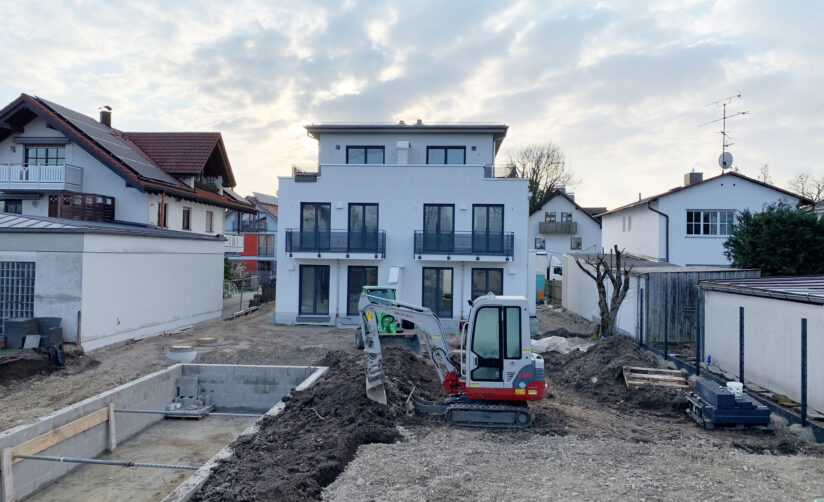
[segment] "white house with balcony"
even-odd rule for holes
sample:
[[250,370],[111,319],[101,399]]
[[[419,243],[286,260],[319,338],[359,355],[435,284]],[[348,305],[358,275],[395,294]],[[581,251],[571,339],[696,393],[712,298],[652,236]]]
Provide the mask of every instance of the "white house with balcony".
[[[574,196],[562,188],[553,192],[536,208],[530,213],[528,227],[530,244],[534,250],[546,252],[547,261],[546,279],[559,281],[562,277],[563,254],[588,253],[601,253],[601,221],[593,215],[606,211],[606,208],[594,207],[581,207],[575,200]],[[539,276],[544,271],[538,270]]]
[[277,323],[311,322],[344,325],[358,323],[357,301],[363,285],[395,285],[399,300],[424,305],[437,314],[448,329],[455,329],[470,313],[467,301],[486,293],[528,296],[527,240],[528,196],[526,179],[495,177],[494,160],[507,131],[506,125],[474,124],[422,124],[316,124],[305,126],[310,136],[318,140],[318,167],[295,169],[292,177],[279,177],[279,213],[277,257],[277,308],[270,320]]
[[24,317],[60,317],[64,339],[90,350],[111,343],[153,334],[221,315],[224,244],[224,210],[254,211],[253,205],[230,192],[235,180],[220,133],[130,133],[111,128],[111,109],[101,111],[100,121],[44,99],[23,94],[0,111],[0,299],[0,337],[5,319]]
[[737,214],[746,209],[756,212],[762,211],[767,205],[782,202],[795,206],[804,199],[793,193],[735,172],[729,172],[704,180],[702,173],[692,172],[684,175],[684,184],[663,193],[642,199],[601,214],[603,247],[608,250],[615,246],[639,257],[683,265],[729,266],[729,261],[723,254],[723,244],[731,231]]

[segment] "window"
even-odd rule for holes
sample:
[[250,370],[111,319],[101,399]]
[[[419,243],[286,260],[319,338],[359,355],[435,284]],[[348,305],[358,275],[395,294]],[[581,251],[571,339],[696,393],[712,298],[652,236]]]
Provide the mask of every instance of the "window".
[[348,281],[347,290],[348,294],[347,311],[347,315],[359,315],[358,306],[360,295],[364,286],[376,286],[378,282],[378,268],[375,266],[348,266]]
[[273,270],[273,262],[269,261],[257,261],[257,270],[258,274],[264,276],[268,276],[272,274]]
[[570,212],[561,212],[560,214],[561,218],[561,222],[571,222],[572,220],[572,213]]
[[184,207],[182,213],[182,230],[191,230],[191,208]]
[[[482,307],[476,315],[473,327],[471,352],[477,357],[477,364],[470,374],[473,380],[502,381],[503,359],[521,359],[521,313],[519,307]],[[504,333],[503,340],[501,334],[502,329]]]
[[39,146],[27,146],[25,152],[25,161],[27,165],[61,165],[65,164],[65,147],[59,146],[37,145]]
[[168,226],[167,221],[168,223],[168,203],[163,203],[165,204],[158,203],[158,213],[157,217],[158,227],[163,228],[167,228]]
[[582,237],[576,236],[572,236],[574,237],[571,237],[570,245],[570,249],[573,250],[581,250],[582,248]]
[[22,214],[22,199],[11,199],[9,200],[5,200],[3,206],[3,212],[14,214]]
[[556,214],[553,210],[553,212],[545,212],[545,222],[553,222],[553,224],[556,220]]
[[502,286],[503,280],[503,270],[499,268],[492,269],[482,268],[472,268],[472,300],[490,292],[496,295],[503,295],[503,290]]
[[632,220],[631,215],[628,215],[627,218],[627,231],[631,231]]
[[258,234],[258,243],[257,256],[265,256],[267,257],[274,256],[275,252],[274,245],[274,235]]
[[326,250],[330,248],[331,203],[301,203],[301,222],[300,230],[301,248],[305,249]]
[[385,150],[383,146],[347,146],[346,155],[346,164],[385,164]]
[[450,204],[424,204],[423,244],[424,252],[452,252],[454,245],[454,205]]
[[206,211],[206,232],[211,234],[214,230],[213,229],[213,219],[214,215],[212,211]]
[[427,164],[466,164],[466,149],[462,146],[431,146],[427,148]]
[[350,251],[377,251],[378,245],[378,204],[374,203],[365,204],[363,203],[349,203],[348,234],[348,247]]
[[34,312],[35,262],[21,262],[1,261],[0,266],[0,334],[2,334],[4,320],[19,318],[34,318]]
[[520,359],[522,355],[521,352],[521,326],[520,309],[517,307],[506,307],[504,310],[504,325],[506,329],[506,344],[505,357],[509,359]]
[[473,252],[501,252],[503,249],[503,229],[504,205],[473,205]]
[[439,317],[452,318],[452,274],[453,270],[450,268],[423,268],[423,306],[429,309]]
[[536,236],[535,241],[535,249],[545,249],[545,241],[541,238]]
[[734,225],[735,211],[731,210],[688,210],[686,216],[686,235],[693,235],[725,236],[730,234]]
[[327,265],[300,265],[299,288],[299,315],[329,315],[329,275],[330,267]]

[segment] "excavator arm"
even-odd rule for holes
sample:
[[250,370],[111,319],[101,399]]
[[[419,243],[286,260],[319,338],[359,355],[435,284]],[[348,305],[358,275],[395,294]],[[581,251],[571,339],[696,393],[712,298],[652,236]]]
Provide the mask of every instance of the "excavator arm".
[[[412,339],[413,344],[420,343],[433,362],[440,380],[449,394],[452,388],[456,393],[460,387],[456,370],[462,363],[453,359],[440,322],[436,315],[426,308],[394,300],[389,300],[362,293],[359,302],[362,323],[368,323],[368,329],[363,325],[364,349],[367,359],[366,382],[367,396],[374,401],[386,404],[384,375],[381,365],[382,354],[381,347],[390,336],[381,335],[378,328],[378,314],[392,315],[396,320],[405,320],[413,323],[420,337]],[[398,337],[392,334],[393,339]]]

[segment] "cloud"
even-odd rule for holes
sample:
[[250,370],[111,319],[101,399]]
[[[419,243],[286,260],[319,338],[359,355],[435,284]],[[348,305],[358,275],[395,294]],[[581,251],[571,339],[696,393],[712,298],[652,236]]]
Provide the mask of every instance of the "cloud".
[[275,190],[276,176],[289,174],[291,165],[316,162],[316,148],[301,126],[311,121],[497,121],[511,126],[503,151],[536,141],[556,141],[584,183],[576,195],[584,204],[613,206],[678,185],[682,174],[693,168],[714,174],[720,142],[715,126],[697,127],[719,116],[720,109],[704,104],[742,91],[745,99],[731,105],[733,110],[750,110],[752,114],[729,122],[736,162],[745,173],[755,174],[766,161],[780,184],[799,171],[818,171],[823,154],[824,101],[818,88],[824,78],[824,62],[818,48],[824,45],[824,31],[818,27],[824,6],[816,3],[797,3],[791,10],[776,2],[674,0],[646,5],[633,2],[602,3],[470,0],[405,2],[350,0],[340,6],[317,0],[294,2],[108,2],[96,0],[16,3],[0,0],[6,30],[0,33],[0,98],[10,102],[20,92],[36,93],[93,116],[101,104],[113,105],[115,126],[128,130],[219,130],[223,133],[241,193]]

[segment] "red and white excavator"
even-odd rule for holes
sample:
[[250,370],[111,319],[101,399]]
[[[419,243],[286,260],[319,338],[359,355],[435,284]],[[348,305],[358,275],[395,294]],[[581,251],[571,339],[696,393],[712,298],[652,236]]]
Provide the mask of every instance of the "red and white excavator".
[[[532,422],[526,403],[543,399],[546,392],[543,358],[531,351],[527,300],[523,297],[484,295],[471,302],[469,318],[461,330],[460,351],[456,354],[451,353],[439,318],[428,308],[372,296],[362,292],[359,303],[362,324],[368,323],[368,329],[362,325],[360,330],[364,334],[364,350],[367,357],[366,390],[369,398],[383,404],[387,404],[381,360],[381,345],[402,345],[420,354],[416,348],[423,348],[432,360],[446,394],[448,398],[438,402],[425,401],[412,393],[410,400],[415,409],[424,413],[442,413],[448,423],[467,426],[527,428]],[[378,314],[392,316],[398,321],[404,320],[416,327],[411,333],[408,329],[401,335],[380,333],[377,324]]]

